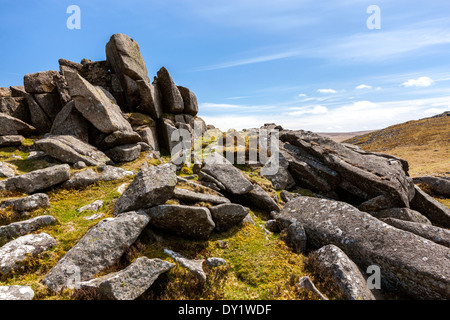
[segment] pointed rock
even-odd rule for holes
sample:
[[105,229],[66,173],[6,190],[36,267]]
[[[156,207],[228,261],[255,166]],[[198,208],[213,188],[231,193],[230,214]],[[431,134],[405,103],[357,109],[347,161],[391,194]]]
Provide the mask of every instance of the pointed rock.
[[175,84],[171,76],[165,67],[162,67],[157,73],[157,84],[160,90],[162,95],[163,109],[165,113],[169,113],[176,114],[183,113],[184,108],[184,104],[182,96],[178,88]]

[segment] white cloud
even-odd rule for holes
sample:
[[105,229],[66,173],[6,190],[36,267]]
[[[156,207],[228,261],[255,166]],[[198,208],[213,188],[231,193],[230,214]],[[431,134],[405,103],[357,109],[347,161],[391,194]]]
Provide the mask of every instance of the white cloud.
[[298,97],[307,97],[307,95],[302,93],[303,94],[298,94]]
[[450,106],[446,107],[448,108],[431,108],[424,111],[424,114],[429,115],[435,115],[440,114],[442,113],[450,110]]
[[318,89],[317,92],[325,94],[333,94],[337,93],[337,91],[333,89]]
[[417,79],[411,79],[403,83],[402,82],[402,86],[407,87],[427,87],[431,86],[434,82],[434,80],[428,77],[420,77]]
[[289,116],[297,116],[305,114],[324,114],[328,112],[328,108],[324,106],[320,105],[315,105],[317,106],[307,107],[291,108],[291,110],[298,110],[296,111],[285,113]]
[[365,89],[372,89],[372,86],[363,84],[360,85],[359,85],[356,87],[354,88],[358,90]]

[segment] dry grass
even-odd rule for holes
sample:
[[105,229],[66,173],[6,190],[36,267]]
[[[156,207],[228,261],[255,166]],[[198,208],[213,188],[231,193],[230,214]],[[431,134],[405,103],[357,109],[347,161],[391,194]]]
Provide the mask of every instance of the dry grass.
[[359,146],[365,150],[390,154],[407,160],[410,165],[410,176],[435,175],[450,176],[450,117],[446,117],[433,118],[411,121],[396,125],[371,133],[355,137],[345,141]]

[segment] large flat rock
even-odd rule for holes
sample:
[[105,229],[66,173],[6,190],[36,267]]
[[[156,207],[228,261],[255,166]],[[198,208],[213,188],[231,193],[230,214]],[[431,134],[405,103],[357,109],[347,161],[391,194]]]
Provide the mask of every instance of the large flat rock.
[[128,212],[120,215],[115,218],[108,218],[101,221],[89,230],[81,240],[71,249],[64,256],[50,271],[45,277],[42,282],[52,290],[57,292],[66,287],[69,279],[74,272],[79,272],[80,280],[85,281],[92,279],[99,272],[115,264],[129,247],[133,244],[142,231],[147,225],[150,219],[145,213],[139,212]]
[[373,217],[369,213],[362,212],[347,203],[308,197],[300,197],[287,203],[277,218],[278,225],[282,225],[284,221],[291,221],[295,219],[303,226],[306,232],[309,245],[313,247],[321,247],[332,243],[341,249],[363,270],[372,265],[380,266],[382,286],[390,290],[397,290],[415,298],[424,299],[450,299],[450,271],[448,267],[450,260],[450,249],[411,233],[393,227]]

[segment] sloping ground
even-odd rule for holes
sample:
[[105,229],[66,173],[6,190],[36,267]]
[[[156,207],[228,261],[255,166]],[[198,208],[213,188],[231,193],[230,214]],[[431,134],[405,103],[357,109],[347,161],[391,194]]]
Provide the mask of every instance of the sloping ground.
[[358,136],[374,132],[374,130],[369,130],[365,131],[345,132],[334,132],[330,133],[328,132],[324,133],[320,132],[316,133],[322,136],[327,137],[331,139],[336,142],[340,143],[344,141],[355,137]]
[[399,157],[408,161],[410,168],[409,172],[412,177],[425,175],[442,176],[450,176],[450,116],[440,116],[402,123],[377,131],[352,138],[343,142],[357,145],[365,150],[390,154]]
[[[129,249],[118,264],[102,272],[98,276],[123,269],[138,257],[159,258],[173,263],[173,259],[164,253],[165,248],[173,250],[193,259],[205,259],[211,257],[224,257],[229,265],[207,270],[208,279],[206,285],[202,286],[193,275],[180,266],[176,266],[155,283],[140,299],[305,299],[318,299],[314,295],[298,288],[297,284],[300,278],[306,275],[313,279],[319,289],[325,291],[329,285],[316,280],[306,267],[303,255],[292,252],[279,237],[278,233],[268,233],[261,227],[267,219],[264,214],[252,209],[250,213],[255,223],[234,227],[225,233],[215,233],[206,241],[195,241],[164,233],[153,235],[143,234]],[[0,286],[19,285],[28,285],[34,290],[36,300],[77,299],[68,288],[58,295],[49,290],[41,281],[55,264],[84,236],[89,229],[105,218],[113,217],[114,202],[120,195],[117,189],[124,183],[129,184],[135,177],[130,176],[119,180],[99,182],[78,190],[68,190],[54,188],[48,192],[51,207],[39,209],[29,213],[29,216],[20,216],[9,209],[0,209],[0,226],[44,215],[50,215],[56,218],[56,224],[39,229],[39,232],[45,232],[57,240],[58,245],[37,257],[30,259],[21,270],[8,277],[0,278]],[[27,159],[29,154],[14,147],[0,148],[0,161],[16,164],[19,173],[25,173],[50,165],[45,159]],[[169,161],[169,157],[148,160],[143,152],[137,160],[117,166],[127,170],[139,170],[145,161],[151,166]],[[84,219],[96,213],[91,211],[78,213],[76,209],[100,199],[105,201],[99,211],[103,216],[92,221]],[[25,194],[17,193],[0,192],[0,199],[25,196]],[[192,174],[192,170],[185,167],[177,174],[183,176]],[[270,184],[264,177],[252,173],[252,177]],[[31,144],[34,139],[27,139],[26,143]],[[241,168],[250,172],[250,168]]]

